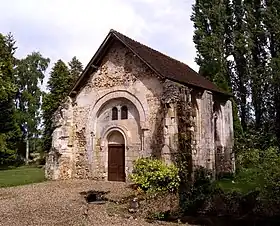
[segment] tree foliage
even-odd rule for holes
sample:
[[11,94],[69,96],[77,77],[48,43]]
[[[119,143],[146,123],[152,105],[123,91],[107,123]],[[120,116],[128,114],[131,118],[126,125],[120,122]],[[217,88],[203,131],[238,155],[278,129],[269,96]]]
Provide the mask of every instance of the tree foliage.
[[[243,0],[196,0],[193,9],[192,19],[195,28],[194,39],[198,54],[196,61],[200,68],[200,73],[212,81],[225,90],[233,92],[234,96],[233,100],[236,104],[238,112],[234,116],[234,126],[236,133],[236,138],[240,137],[240,131],[259,135],[256,141],[257,148],[267,148],[270,145],[275,145],[276,140],[279,147],[280,136],[279,109],[279,44],[280,38],[277,24],[280,22],[279,12],[280,8],[280,0],[255,1]],[[265,142],[268,146],[263,147],[263,140],[274,142],[274,143]],[[239,121],[240,120],[242,128],[240,128]]]
[[[235,139],[235,148],[237,168],[237,173],[234,179],[235,183],[228,186],[232,188],[239,185],[249,186],[249,193],[245,195],[234,192],[228,194],[218,189],[206,191],[190,194],[190,203],[186,202],[190,209],[200,211],[206,203],[210,210],[221,208],[216,212],[221,212],[246,216],[253,215],[279,215],[280,211],[279,206],[280,200],[277,198],[280,190],[279,176],[280,142],[280,34],[280,0],[213,0],[196,0],[193,9],[192,19],[195,29],[194,40],[198,53],[196,61],[200,68],[200,73],[224,89],[230,91],[234,94],[233,103]],[[214,200],[224,200],[222,205]],[[212,182],[207,184],[212,187]]]
[[5,36],[0,33],[0,108],[1,112],[0,119],[0,165],[7,165],[21,162],[25,154],[25,149],[29,151],[29,141],[32,137],[32,152],[37,150],[35,143],[40,143],[40,130],[41,118],[40,116],[42,93],[40,85],[42,82],[50,60],[48,58],[44,58],[39,52],[34,52],[22,59],[17,59],[14,55],[17,48],[15,46],[15,41],[11,33]]
[[68,64],[69,66],[71,77],[71,86],[73,86],[77,80],[79,76],[82,72],[83,71],[83,67],[82,63],[78,60],[76,56],[74,56]]
[[16,122],[16,118],[14,102],[14,96],[16,92],[16,87],[14,75],[14,53],[16,49],[15,42],[13,38],[10,34],[6,36],[0,34],[0,113],[1,111],[0,118],[0,164],[8,164],[12,162],[16,159],[16,148],[15,141],[20,138],[19,128]]
[[[17,116],[18,122],[22,132],[23,137],[26,141],[26,147],[27,153],[29,149],[29,141],[32,137],[34,142],[38,137],[40,133],[39,128],[41,121],[40,113],[41,107],[41,100],[42,92],[39,86],[43,81],[48,65],[50,61],[48,58],[44,58],[39,52],[34,52],[25,58],[18,60],[15,70],[15,74],[17,89],[15,100],[17,112]],[[28,158],[29,153],[26,154]]]
[[68,94],[71,89],[77,80],[83,69],[82,63],[74,56],[67,66],[62,60],[58,60],[55,64],[50,73],[50,78],[47,84],[48,92],[42,92],[42,84],[51,59],[42,56],[39,52],[32,52],[25,57],[18,60],[15,56],[16,49],[14,37],[11,34],[5,35],[0,34],[0,127],[0,165],[7,165],[21,162],[25,158],[28,163],[29,153],[46,151],[50,149],[51,142],[52,126],[52,117],[55,111]]

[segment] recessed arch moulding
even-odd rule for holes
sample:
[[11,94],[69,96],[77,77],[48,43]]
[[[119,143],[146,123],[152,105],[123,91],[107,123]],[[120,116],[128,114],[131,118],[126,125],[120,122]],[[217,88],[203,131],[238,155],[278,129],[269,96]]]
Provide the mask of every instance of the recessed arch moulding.
[[[132,170],[133,162],[137,157],[146,155],[144,144],[144,132],[147,128],[147,122],[146,118],[148,106],[143,106],[144,101],[141,103],[138,97],[125,90],[118,90],[109,92],[101,96],[93,105],[89,113],[86,128],[86,140],[91,142],[87,142],[87,154],[89,159],[91,176],[97,179],[106,179],[108,176],[108,136],[115,131],[119,132],[123,135],[125,142],[125,166],[126,174],[129,174]],[[121,119],[121,109],[124,105],[128,110],[127,119]],[[112,108],[118,108],[118,120],[112,120]]]

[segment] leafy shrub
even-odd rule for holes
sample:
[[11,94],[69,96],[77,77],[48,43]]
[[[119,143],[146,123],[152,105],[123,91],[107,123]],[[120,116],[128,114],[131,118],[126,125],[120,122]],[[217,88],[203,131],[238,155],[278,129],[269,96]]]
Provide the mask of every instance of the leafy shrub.
[[267,199],[272,199],[272,200],[280,202],[280,157],[277,149],[275,148],[270,148],[266,150],[265,151],[262,157],[262,161],[260,165],[259,166],[261,173],[262,180],[263,183],[262,196],[266,198]]
[[9,135],[3,134],[0,133],[0,166],[5,166],[13,164],[16,161],[17,155],[16,151],[9,148],[8,145]]
[[234,217],[247,216],[260,216],[265,217],[280,216],[280,160],[278,149],[272,147],[264,150],[254,149],[248,149],[246,153],[240,153],[239,160],[242,164],[242,166],[233,180],[228,180],[224,179],[219,181],[212,182],[207,175],[206,171],[202,168],[197,170],[194,174],[194,182],[192,186],[186,190],[183,204],[182,205],[184,213],[193,215],[197,214],[218,215],[226,215]]
[[180,197],[181,207],[185,213],[192,214],[196,213],[200,210],[207,199],[212,193],[214,187],[212,181],[211,172],[203,167],[199,167],[194,170],[193,179],[193,184],[188,188],[183,191],[180,191]]
[[178,189],[179,183],[178,169],[174,164],[168,165],[162,161],[157,159],[145,158],[140,158],[134,162],[134,167],[133,171],[130,176],[131,180],[136,184],[143,190],[149,192],[156,192],[167,191],[174,192]]
[[252,190],[247,193],[243,193],[236,190],[235,189],[226,191],[223,189],[221,187],[217,181],[213,181],[209,174],[208,170],[201,167],[196,169],[194,173],[194,182],[192,185],[185,193],[184,201],[181,205],[184,214],[189,215],[202,215],[225,216],[241,216],[253,212],[258,205],[259,190]]
[[261,151],[258,149],[249,149],[239,154],[237,158],[238,165],[242,167],[243,168],[252,168],[256,167],[259,163],[260,161],[260,157]]
[[235,178],[237,182],[244,184],[254,184],[254,188],[251,189],[257,189],[261,190],[261,194],[263,197],[270,198],[278,197],[280,194],[280,167],[279,169],[280,162],[280,158],[278,150],[274,146],[264,150],[254,149],[250,149],[243,153],[240,153],[238,157],[241,166],[238,173]]

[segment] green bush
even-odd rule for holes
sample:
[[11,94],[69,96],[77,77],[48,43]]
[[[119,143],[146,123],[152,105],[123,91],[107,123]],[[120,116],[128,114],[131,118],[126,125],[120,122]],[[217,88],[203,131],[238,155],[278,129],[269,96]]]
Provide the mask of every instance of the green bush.
[[200,210],[207,199],[212,193],[214,187],[212,181],[211,171],[206,169],[202,167],[198,167],[194,170],[193,175],[193,183],[188,187],[184,190],[180,191],[180,205],[184,213],[192,214],[196,213]]
[[261,151],[258,149],[249,149],[241,153],[237,156],[237,160],[238,166],[240,166],[242,168],[254,168],[260,163],[260,159]]
[[273,197],[277,196],[276,193],[280,195],[280,166],[279,168],[280,162],[280,158],[278,150],[274,146],[264,150],[254,149],[250,149],[245,152],[239,154],[238,159],[241,166],[239,169],[235,179],[238,183],[254,185],[254,189],[252,186],[252,190],[257,189],[261,190],[261,194],[268,197],[270,194]]
[[133,171],[130,176],[131,180],[136,184],[143,190],[149,192],[155,192],[168,191],[173,192],[177,191],[179,184],[179,180],[178,169],[174,164],[168,165],[162,161],[157,159],[145,158],[140,158],[134,162],[134,167]]
[[262,156],[262,161],[259,167],[261,170],[261,175],[263,182],[262,192],[262,196],[266,199],[271,199],[275,201],[277,199],[278,202],[280,202],[280,157],[277,148],[270,148],[266,150],[265,151]]

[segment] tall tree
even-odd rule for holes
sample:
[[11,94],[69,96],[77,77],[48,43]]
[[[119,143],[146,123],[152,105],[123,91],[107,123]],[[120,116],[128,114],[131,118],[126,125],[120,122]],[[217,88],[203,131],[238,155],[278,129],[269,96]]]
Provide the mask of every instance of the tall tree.
[[39,85],[43,83],[44,75],[50,61],[48,58],[44,58],[39,52],[34,52],[25,58],[18,61],[16,69],[16,74],[17,84],[18,88],[15,101],[18,114],[19,122],[24,138],[26,142],[26,164],[28,164],[29,154],[29,147],[30,139],[34,139],[38,138],[39,132],[40,117],[41,99],[42,93]]
[[249,70],[247,65],[248,53],[248,49],[246,41],[247,41],[246,35],[246,24],[244,20],[245,14],[244,4],[243,0],[233,0],[232,9],[233,7],[233,17],[236,18],[232,21],[233,31],[232,29],[233,35],[232,33],[233,39],[233,52],[232,52],[234,60],[233,72],[232,81],[233,93],[234,91],[236,101],[239,109],[239,112],[242,128],[246,131],[247,126],[249,118],[249,108],[248,104],[249,90]]
[[230,48],[230,36],[225,36],[226,33],[230,35],[230,32],[225,32],[230,28],[229,23],[231,19],[230,15],[227,14],[230,13],[229,1],[211,0],[197,0],[193,8],[193,14],[191,18],[194,23],[195,31],[194,38],[194,42],[196,46],[198,54],[196,61],[200,68],[200,74],[217,84],[220,87],[227,91],[231,90],[229,67],[230,63],[227,59],[231,53]]
[[83,66],[81,62],[78,60],[76,56],[74,56],[68,64],[70,69],[70,73],[72,78],[71,85],[73,86],[77,80],[83,70]]
[[259,0],[244,0],[245,8],[245,17],[247,24],[246,28],[248,35],[247,40],[249,55],[248,62],[250,73],[250,84],[252,104],[252,108],[254,112],[255,125],[256,129],[260,129],[264,123],[264,119],[266,104],[266,99],[268,83],[267,76],[267,54],[266,50],[267,46],[267,41],[266,32],[264,28],[264,8],[263,1]]
[[14,102],[14,98],[16,90],[16,86],[14,76],[14,54],[16,49],[14,40],[12,35],[5,36],[0,33],[0,113],[1,111],[0,118],[0,164],[8,164],[15,160],[17,154],[16,149],[15,141],[19,138],[20,133],[16,121],[15,109]]
[[265,7],[264,22],[267,33],[268,41],[268,46],[270,59],[269,64],[269,70],[268,72],[271,76],[271,80],[269,88],[270,92],[269,96],[271,100],[269,104],[269,115],[272,120],[271,126],[274,130],[276,134],[277,139],[277,143],[280,151],[280,69],[279,71],[280,65],[280,0],[265,0]]
[[[226,91],[232,91],[234,72],[231,68],[235,67],[234,63],[230,60],[230,56],[232,56],[234,51],[233,40],[233,31],[234,27],[233,22],[234,15],[233,14],[232,4],[230,0],[221,1],[221,0],[197,0],[193,6],[193,13],[191,19],[194,23],[195,32],[194,33],[194,42],[197,49],[197,55],[196,62],[200,67],[199,71],[201,75],[207,78],[218,86]],[[235,100],[232,99],[234,111],[234,127],[237,135],[242,133],[242,129],[238,115]],[[240,103],[237,98],[238,106]]]
[[44,150],[49,151],[51,147],[51,137],[53,130],[52,121],[52,117],[55,111],[71,89],[73,80],[68,67],[62,60],[58,60],[55,64],[50,73],[50,78],[48,82],[48,87],[49,93],[45,93],[43,97],[43,109],[44,131]]
[[[196,0],[193,10],[192,20],[195,28],[194,40],[198,54],[196,61],[200,68],[200,73],[215,83],[222,88],[227,88],[233,91],[241,121],[242,129],[249,134],[254,134],[255,139],[254,143],[256,148],[267,148],[267,146],[272,145],[276,134],[279,147],[280,147],[280,79],[279,69],[280,65],[280,0],[216,0],[212,1],[208,0]],[[237,127],[238,117],[234,116],[235,132]]]

